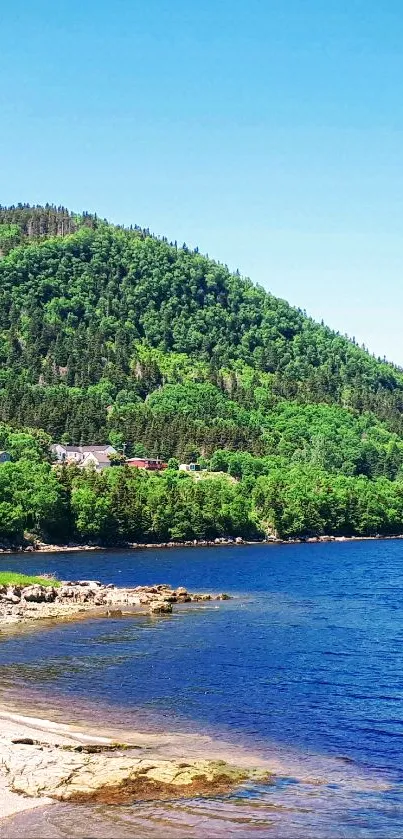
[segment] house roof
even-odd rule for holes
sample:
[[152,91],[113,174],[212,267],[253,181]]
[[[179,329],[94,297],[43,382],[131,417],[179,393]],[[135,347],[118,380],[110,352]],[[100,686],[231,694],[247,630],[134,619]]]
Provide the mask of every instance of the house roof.
[[59,447],[63,448],[66,452],[79,452],[79,447],[77,446],[67,445],[60,443],[56,443],[58,444],[52,444],[51,449],[51,450],[55,450]]
[[161,463],[161,461],[156,457],[129,457],[128,460],[141,460],[142,463]]
[[158,463],[158,464],[162,463],[162,461],[156,458],[140,457],[131,457],[133,458],[128,458],[127,461],[129,463],[139,462],[144,463]]
[[86,453],[100,453],[108,451],[113,452],[117,451],[109,444],[103,444],[105,445],[85,446],[80,446],[79,451]]
[[77,453],[81,454],[96,453],[101,453],[106,451],[115,452],[114,447],[109,444],[100,445],[84,446],[79,446],[59,444],[55,444],[50,448],[55,449],[57,445],[61,446],[67,453]]
[[98,451],[92,451],[92,450],[87,452],[87,454],[83,462],[88,459],[89,455],[100,464],[110,464],[110,459],[108,455],[104,450]]

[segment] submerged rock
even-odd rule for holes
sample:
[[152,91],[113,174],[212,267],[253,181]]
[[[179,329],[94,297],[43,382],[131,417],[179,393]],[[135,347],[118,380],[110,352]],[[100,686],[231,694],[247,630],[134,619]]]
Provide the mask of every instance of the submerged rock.
[[150,603],[150,612],[154,614],[165,614],[172,613],[173,609],[172,608],[172,604],[168,602],[164,601],[158,602],[159,601]]

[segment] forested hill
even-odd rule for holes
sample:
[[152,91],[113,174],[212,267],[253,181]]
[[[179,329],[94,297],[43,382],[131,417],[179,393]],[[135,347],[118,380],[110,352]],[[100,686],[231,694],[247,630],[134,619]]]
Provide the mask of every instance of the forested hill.
[[[20,544],[24,533],[60,541],[71,538],[114,544],[123,541],[214,538],[228,536],[403,533],[403,371],[374,357],[348,339],[311,320],[304,313],[201,254],[150,235],[148,229],[114,227],[95,215],[71,213],[62,206],[0,208],[0,446],[12,459],[0,466],[0,539]],[[170,457],[170,468],[160,475],[148,475],[120,464],[98,475],[72,466],[58,470],[50,466],[50,440],[74,443],[111,443],[124,454]],[[200,482],[177,470],[178,459],[197,460],[208,470]]]
[[[206,257],[148,235],[148,231],[119,229],[88,215],[78,216],[56,207],[35,208],[25,205],[0,209],[0,245],[6,253],[0,261],[0,419],[42,427],[56,437],[65,433],[74,441],[96,442],[103,438],[115,406],[128,412],[164,383],[209,382],[242,408],[266,412],[282,400],[339,405],[361,412],[371,411],[397,433],[402,432],[403,378],[401,371],[376,359],[344,337],[312,321],[301,312]],[[189,391],[189,402],[197,397]]]

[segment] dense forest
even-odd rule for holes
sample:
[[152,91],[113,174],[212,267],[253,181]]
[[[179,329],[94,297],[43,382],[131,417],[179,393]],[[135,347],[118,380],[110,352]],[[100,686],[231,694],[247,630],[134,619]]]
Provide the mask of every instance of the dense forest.
[[[148,229],[115,227],[91,214],[73,214],[63,207],[0,207],[0,414],[3,438],[0,445],[12,453],[12,462],[0,466],[1,537],[16,538],[28,531],[50,538],[94,539],[103,542],[205,538],[227,535],[262,536],[271,532],[284,537],[325,533],[395,533],[403,530],[403,371],[367,351],[197,251],[151,235]],[[118,466],[99,476],[71,468],[58,470],[50,465],[49,445],[52,440],[74,443],[111,443],[126,454],[171,457],[171,468],[162,475],[147,475]],[[199,460],[210,476],[198,482],[174,470],[174,459]],[[28,485],[42,496],[42,513],[29,508]]]

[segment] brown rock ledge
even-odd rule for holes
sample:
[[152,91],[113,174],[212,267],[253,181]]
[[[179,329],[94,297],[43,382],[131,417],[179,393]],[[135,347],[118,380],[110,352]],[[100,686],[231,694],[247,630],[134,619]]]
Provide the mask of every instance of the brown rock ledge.
[[170,614],[174,604],[198,602],[229,599],[229,595],[193,594],[183,587],[173,588],[167,584],[160,584],[121,588],[111,584],[103,584],[96,580],[63,581],[57,586],[36,584],[27,586],[19,585],[0,586],[0,627],[8,624],[25,623],[35,620],[51,618],[66,618],[90,611],[116,618],[135,609],[148,610],[151,615]]
[[96,743],[93,751],[90,743],[83,749],[67,749],[58,743],[49,743],[33,740],[25,743],[11,742],[3,755],[2,765],[7,774],[7,783],[12,792],[35,798],[42,797],[79,803],[94,802],[109,804],[121,804],[139,800],[156,800],[218,794],[225,792],[249,780],[267,782],[271,779],[267,771],[233,766],[224,761],[203,759],[187,761],[139,757],[134,751],[133,746],[126,744],[103,747]]

